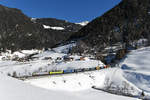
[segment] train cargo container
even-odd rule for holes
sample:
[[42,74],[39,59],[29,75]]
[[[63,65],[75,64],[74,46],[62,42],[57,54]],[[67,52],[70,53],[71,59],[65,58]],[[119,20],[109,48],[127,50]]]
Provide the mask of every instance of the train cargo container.
[[88,68],[83,68],[83,71],[90,71],[90,69]]
[[97,70],[96,69],[96,67],[93,67],[88,69],[91,71]]
[[83,69],[76,69],[73,71],[78,72],[83,72]]
[[33,71],[32,76],[40,76],[45,75],[49,75],[49,72],[34,72]]
[[63,70],[58,70],[60,71],[50,71],[49,74],[52,75],[59,74],[63,74]]
[[72,69],[70,70],[63,70],[64,75],[65,74],[70,73],[74,73],[74,70]]

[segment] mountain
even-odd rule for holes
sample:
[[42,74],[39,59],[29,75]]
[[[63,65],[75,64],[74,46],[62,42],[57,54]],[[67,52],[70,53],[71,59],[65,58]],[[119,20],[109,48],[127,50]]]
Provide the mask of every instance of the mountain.
[[83,21],[85,22],[75,23],[83,26],[85,26],[90,22],[88,21]]
[[103,15],[99,17],[98,17],[85,26],[80,30],[71,36],[70,39],[78,39],[77,48],[73,51],[76,52],[86,52],[88,53],[92,51],[93,52],[100,52],[104,50],[107,47],[111,45],[113,45],[117,43],[123,43],[130,44],[130,43],[138,40],[141,38],[145,38],[149,40],[150,40],[150,15],[150,1],[148,0],[122,0],[121,2],[109,11],[107,12]]
[[[61,42],[66,40],[72,32],[77,32],[82,27],[81,25],[77,25],[72,23],[61,20],[60,20],[49,18],[36,19],[30,18],[21,12],[21,10],[14,8],[9,8],[2,5],[0,5],[0,45],[1,51],[4,51],[8,49],[13,51],[21,49],[37,49],[50,48]],[[53,28],[46,29],[44,26],[49,25]],[[58,27],[64,27],[64,29],[62,30],[57,30]]]
[[46,25],[52,27],[60,27],[65,30],[62,30],[68,33],[73,32],[77,32],[80,28],[81,30],[82,25],[77,25],[74,23],[69,22],[64,20],[61,20],[53,18],[38,18],[34,21],[43,25]]
[[33,48],[36,46],[32,45],[34,46],[28,45],[32,43],[34,44],[38,44],[36,43],[35,43],[37,34],[41,33],[40,32],[40,29],[42,29],[42,27],[41,25],[37,25],[31,22],[29,17],[28,17],[21,12],[20,10],[13,8],[3,7],[5,6],[0,5],[0,36],[0,46],[1,50],[10,49],[29,48]]

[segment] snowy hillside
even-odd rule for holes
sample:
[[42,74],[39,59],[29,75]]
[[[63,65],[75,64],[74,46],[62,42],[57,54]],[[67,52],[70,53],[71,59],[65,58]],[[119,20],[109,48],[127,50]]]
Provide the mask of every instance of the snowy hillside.
[[147,92],[150,93],[150,71],[149,73],[150,69],[150,60],[149,62],[150,56],[150,47],[146,47],[148,48],[143,48],[136,50],[135,50],[130,53],[129,54],[125,60],[120,63],[121,68],[125,71],[126,74],[124,75],[128,80],[129,81],[135,85],[139,88],[142,89],[142,90]]
[[100,97],[103,100],[135,100],[137,99],[125,97],[119,96],[114,95],[110,94],[100,91],[90,89],[85,91],[76,92],[58,91],[54,90],[56,91],[48,90],[44,89],[33,86],[30,85],[18,80],[11,78],[7,76],[3,75],[0,74],[0,96],[1,100],[34,100],[48,100],[53,99],[58,100],[62,99],[63,100],[95,100],[99,100]]
[[[89,100],[102,98],[102,100],[137,100],[137,98],[130,98],[117,95],[125,95],[137,97],[141,95],[142,90],[144,90],[148,99],[150,91],[149,86],[150,83],[149,78],[150,73],[146,70],[149,70],[149,58],[143,55],[150,53],[150,47],[137,50],[133,51],[127,55],[126,59],[120,63],[122,69],[118,68],[110,68],[92,71],[76,73],[60,75],[48,76],[43,76],[29,77],[23,80],[25,82],[15,79],[11,78],[5,75],[21,77],[22,76],[31,76],[35,72],[44,72],[54,70],[76,69],[85,68],[92,68],[98,66],[105,66],[101,61],[92,59],[92,56],[82,57],[83,56],[72,55],[68,54],[69,49],[73,47],[76,44],[70,44],[58,47],[51,50],[45,51],[34,50],[30,51],[26,50],[16,52],[12,54],[8,52],[6,53],[2,53],[0,57],[0,73],[5,74],[0,76],[0,90],[4,90],[2,96],[0,92],[0,97],[4,98],[4,100],[9,100],[13,95],[13,100],[17,100],[19,95],[26,98],[23,100],[32,100],[36,98],[36,100],[43,100],[44,95],[44,100],[48,100],[50,97],[57,99],[63,98],[65,100],[82,100],[84,99]],[[12,94],[8,95],[9,91],[17,91]],[[56,94],[60,94],[60,96],[56,98]],[[20,88],[23,93],[18,92]],[[141,69],[141,65],[146,65],[144,66]],[[27,92],[27,97],[24,96]],[[29,99],[31,95],[33,98]],[[11,87],[17,87],[12,89]],[[35,94],[38,97],[34,97]],[[29,57],[27,60],[24,58],[28,58]],[[64,59],[67,57],[67,60]],[[32,56],[30,59],[31,54]]]
[[110,90],[118,91],[118,92],[123,90],[123,91],[129,94],[135,95],[135,96],[139,95],[141,91],[132,84],[130,84],[123,76],[122,77],[123,73],[120,69],[116,68],[112,69],[111,68],[109,69],[101,70],[99,71],[87,72],[75,74],[69,75],[71,74],[65,75],[53,76],[49,76],[37,78],[30,78],[24,81],[26,82],[36,86],[52,90],[57,90],[74,91],[84,91],[88,89],[92,89],[90,88],[93,87],[93,86],[98,89],[106,89],[106,88]]

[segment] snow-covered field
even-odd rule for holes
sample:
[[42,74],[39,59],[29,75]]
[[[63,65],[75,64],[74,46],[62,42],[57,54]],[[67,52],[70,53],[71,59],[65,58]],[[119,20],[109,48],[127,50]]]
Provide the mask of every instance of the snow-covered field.
[[105,100],[137,100],[134,98],[132,98],[120,96],[115,95],[106,93],[104,92],[91,89],[85,90],[87,91],[74,92],[62,91],[52,90],[48,90],[36,87],[29,84],[27,84],[23,82],[16,79],[14,79],[5,75],[1,75],[0,73],[0,99],[3,100],[49,100],[53,99],[58,100],[91,100],[100,100],[98,99]]
[[[0,59],[0,91],[0,97],[3,100],[18,100],[29,100],[46,100],[53,99],[58,100],[56,99],[69,100],[93,100],[93,99],[97,100],[101,99],[102,100],[137,100],[137,98],[132,98],[111,94],[100,90],[105,90],[113,92],[120,94],[126,94],[134,96],[140,96],[141,92],[145,91],[146,95],[149,95],[150,91],[150,75],[149,70],[150,70],[149,66],[150,64],[149,59],[150,47],[145,48],[141,49],[135,50],[128,54],[126,58],[118,65],[122,68],[110,68],[101,70],[70,74],[61,75],[53,76],[46,76],[37,78],[29,78],[23,81],[18,80],[7,76],[8,74],[12,75],[16,72],[16,75],[21,76],[32,75],[33,72],[41,72],[53,70],[68,69],[88,68],[90,67],[103,66],[103,63],[101,61],[90,59],[91,58],[86,56],[84,60],[79,60],[81,56],[73,55],[67,55],[69,48],[76,44],[71,44],[59,47],[52,50],[46,51],[41,51],[35,50],[29,51],[25,50],[20,52],[16,52],[12,54],[6,53],[1,54]],[[39,53],[33,56],[36,57],[32,60],[24,62],[12,61],[13,58],[17,56],[20,58],[27,57],[25,56],[29,55],[35,53]],[[64,61],[63,58],[67,56],[74,58],[69,61]],[[94,87],[95,89],[91,88]]]
[[[19,78],[19,76],[25,76],[30,75],[28,76],[32,75],[33,72],[41,72],[55,70],[73,69],[85,68],[89,68],[99,66],[97,65],[103,66],[104,64],[100,61],[95,60],[91,60],[88,58],[84,58],[86,59],[82,61],[78,60],[81,57],[79,56],[70,56],[74,58],[74,60],[73,61],[69,61],[57,60],[57,58],[62,58],[67,55],[66,54],[53,52],[54,51],[48,51],[44,52],[38,55],[35,56],[39,58],[38,59],[31,61],[25,62],[9,61],[11,60],[4,61],[0,61],[0,71],[1,71],[6,74],[11,74],[11,75],[15,72]],[[51,59],[49,59],[45,60],[46,56],[47,57],[53,58]]]
[[96,87],[98,89],[106,89],[106,88],[110,90],[118,91],[118,92],[123,90],[124,94],[125,93],[131,94],[135,96],[139,95],[141,91],[135,86],[127,81],[122,75],[123,75],[123,72],[118,68],[109,68],[109,69],[94,71],[81,73],[73,74],[52,76],[48,76],[40,78],[30,79],[25,80],[25,82],[29,83],[36,86],[44,88],[51,90],[55,90],[76,91],[85,91],[91,89],[92,86]]

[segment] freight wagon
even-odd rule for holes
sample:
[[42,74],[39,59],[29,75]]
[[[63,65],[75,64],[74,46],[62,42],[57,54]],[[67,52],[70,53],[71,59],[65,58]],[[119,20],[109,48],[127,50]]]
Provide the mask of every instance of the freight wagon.
[[84,68],[80,69],[82,68],[78,69],[74,69],[60,70],[56,70],[48,72],[35,72],[31,75],[34,76],[39,76],[50,75],[63,74],[75,73],[76,71],[76,73],[80,72],[91,71],[98,70],[110,67],[109,65],[102,65],[104,66],[100,66],[88,68]]
[[83,72],[83,69],[75,69],[74,72]]
[[50,71],[49,73],[50,75],[63,74],[63,70],[59,70],[55,71]]
[[91,71],[97,70],[96,69],[96,67],[93,67],[88,69]]
[[87,68],[84,68],[83,71],[89,71],[91,69]]
[[49,75],[49,72],[34,72],[33,71],[32,76],[43,76],[41,75],[45,76],[43,75]]
[[74,69],[70,69],[72,70],[63,70],[64,75],[65,74],[70,73],[74,73],[75,72]]

